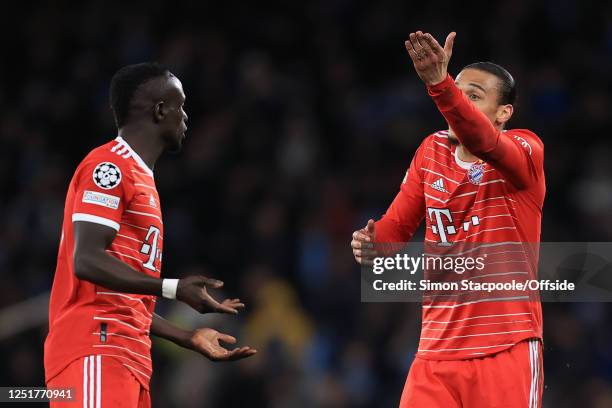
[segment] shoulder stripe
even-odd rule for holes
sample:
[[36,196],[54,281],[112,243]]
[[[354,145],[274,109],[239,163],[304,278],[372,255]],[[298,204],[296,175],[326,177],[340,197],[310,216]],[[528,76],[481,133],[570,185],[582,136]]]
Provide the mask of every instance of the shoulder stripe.
[[74,213],[72,216],[72,222],[79,221],[84,221],[98,224],[106,226],[114,229],[118,232],[121,226],[116,222],[112,220],[102,217],[89,214],[81,213]]

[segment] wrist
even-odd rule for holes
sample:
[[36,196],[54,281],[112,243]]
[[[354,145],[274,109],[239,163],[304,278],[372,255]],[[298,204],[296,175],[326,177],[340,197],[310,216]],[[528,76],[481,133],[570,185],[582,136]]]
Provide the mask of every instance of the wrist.
[[453,79],[448,73],[441,79],[437,79],[433,81],[428,82],[426,85],[428,91],[433,92],[438,92],[446,88],[449,84],[449,83],[453,81]]
[[181,329],[179,329],[175,336],[170,340],[179,346],[184,348],[191,349],[193,348],[192,341],[192,332],[187,330]]
[[163,279],[162,282],[162,297],[169,299],[176,299],[177,291],[178,287],[179,279]]

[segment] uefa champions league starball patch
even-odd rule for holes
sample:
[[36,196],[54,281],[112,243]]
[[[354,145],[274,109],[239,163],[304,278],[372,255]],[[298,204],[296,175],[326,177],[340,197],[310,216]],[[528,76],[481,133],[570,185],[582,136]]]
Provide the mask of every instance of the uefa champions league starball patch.
[[469,180],[472,184],[479,185],[481,181],[484,174],[484,165],[480,163],[476,163],[478,164],[474,164],[469,168],[468,173],[468,178]]
[[114,164],[110,162],[105,162],[97,165],[93,173],[93,179],[96,185],[101,188],[106,190],[111,189],[115,187],[120,184],[122,176],[119,167]]

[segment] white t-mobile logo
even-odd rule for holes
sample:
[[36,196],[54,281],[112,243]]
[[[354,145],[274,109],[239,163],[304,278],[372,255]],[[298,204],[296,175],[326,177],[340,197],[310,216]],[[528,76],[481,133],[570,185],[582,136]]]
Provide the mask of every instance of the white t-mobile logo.
[[[457,232],[456,228],[453,224],[452,212],[448,209],[441,209],[428,207],[427,209],[430,220],[432,232],[439,235],[441,243],[449,243],[448,239],[448,235],[453,235]],[[468,219],[464,219],[462,227],[463,231],[466,232],[470,229],[470,226],[478,226],[480,223],[478,216],[472,216]],[[445,226],[443,220],[443,216],[448,220],[449,224]]]
[[[453,224],[452,214],[449,209],[428,208],[428,214],[430,219],[432,232],[439,235],[441,243],[449,243],[447,235],[453,235],[457,232]],[[444,215],[450,224],[445,227],[442,216]]]

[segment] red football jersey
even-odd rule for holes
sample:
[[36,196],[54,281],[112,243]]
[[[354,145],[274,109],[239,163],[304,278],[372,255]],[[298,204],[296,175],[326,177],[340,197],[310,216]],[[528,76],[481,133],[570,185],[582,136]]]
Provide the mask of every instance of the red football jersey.
[[74,247],[73,222],[80,221],[97,223],[115,229],[117,234],[107,252],[136,270],[154,277],[160,277],[163,242],[163,226],[160,202],[152,171],[122,138],[118,138],[93,150],[79,165],[69,186],[65,205],[63,226],[57,264],[50,301],[49,320],[49,333],[45,343],[45,369],[47,381],[56,375],[73,360],[86,355],[103,355],[115,358],[132,372],[147,389],[152,371],[149,333],[156,300],[156,296],[120,293],[77,278],[74,273],[73,253]]
[[[469,278],[481,282],[504,282],[537,278],[537,244],[540,240],[540,227],[545,188],[543,165],[543,143],[533,132],[521,129],[498,131],[482,113],[475,108],[449,77],[445,81],[428,90],[460,142],[481,160],[470,164],[459,159],[456,145],[449,140],[447,131],[441,131],[426,137],[416,152],[399,192],[384,216],[376,224],[376,242],[408,242],[422,220],[426,220],[425,243],[453,244],[468,251],[476,251],[488,253],[486,274]],[[523,292],[499,297],[459,293],[458,300],[424,297],[423,304],[421,337],[417,356],[431,359],[462,359],[497,353],[525,339],[542,337],[542,322],[541,303]]]

